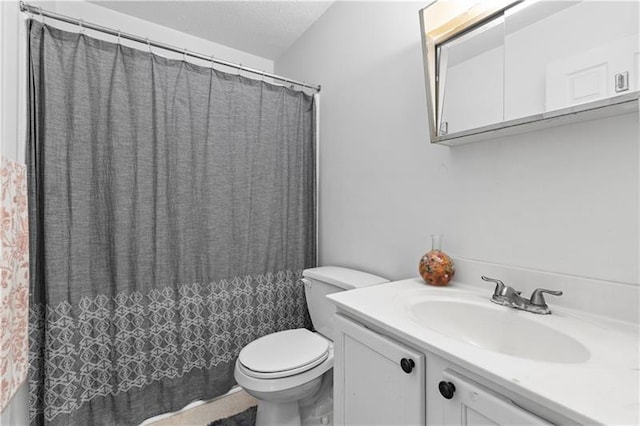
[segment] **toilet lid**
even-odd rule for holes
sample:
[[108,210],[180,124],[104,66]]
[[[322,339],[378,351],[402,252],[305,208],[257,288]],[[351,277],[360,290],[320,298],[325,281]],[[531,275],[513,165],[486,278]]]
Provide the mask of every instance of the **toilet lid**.
[[239,361],[248,371],[247,372],[256,377],[272,378],[288,376],[306,371],[321,363],[328,357],[329,343],[326,339],[306,329],[293,329],[270,334],[262,337],[250,343],[242,349],[239,355]]

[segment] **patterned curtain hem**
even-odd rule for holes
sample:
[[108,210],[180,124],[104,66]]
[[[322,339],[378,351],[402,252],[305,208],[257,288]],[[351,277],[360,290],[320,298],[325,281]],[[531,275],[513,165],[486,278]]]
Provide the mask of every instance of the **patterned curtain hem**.
[[[276,272],[203,283],[198,282],[151,290],[148,294],[119,292],[114,296],[102,294],[92,298],[82,297],[76,307],[64,302],[46,309],[40,303],[30,307],[30,417],[32,422],[41,415],[49,422],[60,415],[68,415],[85,408],[87,404],[97,399],[114,397],[135,388],[141,388],[153,382],[178,379],[195,370],[210,370],[222,365],[233,364],[241,348],[258,337],[280,330],[310,326],[303,287],[299,281],[302,272],[287,270]],[[141,413],[140,422],[154,413]],[[38,412],[38,407],[44,407],[44,412]]]

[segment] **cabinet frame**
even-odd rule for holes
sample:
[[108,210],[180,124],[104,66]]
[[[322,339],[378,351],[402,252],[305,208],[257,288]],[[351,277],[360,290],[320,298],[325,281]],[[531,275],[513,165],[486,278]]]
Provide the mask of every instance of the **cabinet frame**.
[[471,426],[475,424],[472,419],[473,416],[482,417],[499,425],[511,425],[518,424],[534,426],[551,426],[551,424],[515,404],[507,398],[447,368],[442,375],[443,381],[453,383],[456,389],[452,399],[443,401],[443,424],[452,425]]
[[[403,419],[401,424],[414,425],[425,425],[426,405],[425,391],[426,387],[426,368],[425,355],[420,352],[364,326],[337,313],[335,318],[336,339],[334,343],[334,422],[335,426],[347,425],[348,410],[344,403],[351,396],[347,394],[346,376],[345,371],[346,366],[345,351],[350,339],[366,347],[376,354],[380,355],[396,365],[398,377],[402,382]],[[403,371],[400,364],[402,358],[412,359],[414,363],[413,369],[410,374]],[[373,405],[370,409],[376,409]]]

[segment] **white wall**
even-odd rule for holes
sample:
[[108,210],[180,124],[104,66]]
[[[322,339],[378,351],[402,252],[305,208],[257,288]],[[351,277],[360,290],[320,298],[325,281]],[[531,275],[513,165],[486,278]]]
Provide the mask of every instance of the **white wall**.
[[[191,51],[207,55],[213,55],[218,58],[268,72],[273,71],[273,61],[178,31],[84,1],[33,1],[29,3],[59,13],[108,27],[155,40],[174,46],[186,48]],[[181,59],[182,55],[164,51],[153,48],[154,53],[171,58]],[[122,44],[132,46],[139,49],[146,50],[146,45],[121,39]],[[78,26],[55,22],[57,27],[73,31],[78,31]],[[86,34],[108,39],[115,42],[117,38],[87,30]],[[204,66],[209,66],[211,62],[188,58],[190,62],[197,63]],[[234,68],[232,71],[216,64],[217,69],[232,72],[237,72]],[[48,24],[55,21],[47,20]],[[152,3],[147,7],[153,7]]]
[[26,132],[26,100],[24,96],[26,92],[26,78],[18,78],[26,73],[26,42],[19,43],[19,40],[24,40],[26,33],[20,14],[17,2],[0,2],[0,149],[0,153],[14,161],[24,161],[24,139]]
[[[17,1],[0,1],[0,153],[18,161],[24,161],[25,144],[26,102],[25,96],[26,92],[26,33],[24,23],[26,15],[19,12]],[[183,47],[195,52],[213,55],[217,58],[269,72],[273,72],[273,61],[240,51],[174,30],[82,1],[35,2],[29,2],[45,9],[130,33],[142,36],[171,45]],[[28,393],[24,385],[0,416],[0,426],[8,425],[12,426],[25,425],[29,422],[27,409]],[[78,31],[78,27],[47,19],[46,22],[66,30]],[[153,52],[168,57],[180,59],[182,54],[173,54],[154,48]],[[87,35],[116,41],[116,37],[104,36],[86,29]],[[129,42],[123,39],[122,44],[146,50],[144,45]],[[193,63],[209,66],[209,62],[189,59]],[[215,65],[217,69],[230,72],[235,72],[220,66]]]
[[451,255],[501,264],[634,284],[638,284],[639,186],[638,114],[630,114],[451,148],[429,145],[418,14],[422,2],[337,2],[275,63],[275,72],[322,85],[320,160],[320,263],[356,267],[395,279],[416,276],[418,258],[430,248],[429,233],[445,233],[444,247]]

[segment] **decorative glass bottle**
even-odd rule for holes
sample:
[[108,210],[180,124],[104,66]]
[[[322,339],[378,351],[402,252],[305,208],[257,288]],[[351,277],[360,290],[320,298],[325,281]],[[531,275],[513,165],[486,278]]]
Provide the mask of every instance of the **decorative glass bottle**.
[[446,253],[441,250],[442,239],[442,235],[438,234],[432,234],[432,249],[421,258],[419,264],[419,273],[426,283],[436,286],[447,286],[455,274],[454,262]]

